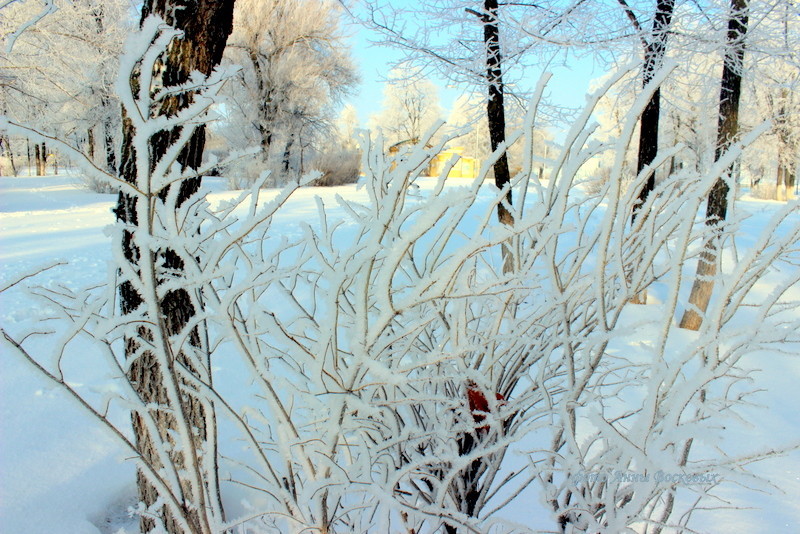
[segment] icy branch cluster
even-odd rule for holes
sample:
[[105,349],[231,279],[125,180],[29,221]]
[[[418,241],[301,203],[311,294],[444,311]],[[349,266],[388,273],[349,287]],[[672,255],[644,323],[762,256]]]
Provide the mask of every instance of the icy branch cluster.
[[[427,148],[434,130],[398,159],[385,156],[381,139],[364,145],[366,203],[337,199],[346,216],[334,217],[319,199],[316,217],[289,235],[277,230],[287,199],[307,181],[287,187],[272,201],[264,201],[259,186],[212,211],[202,192],[179,204],[177,184],[186,178],[175,161],[196,123],[203,121],[221,80],[193,79],[194,104],[172,118],[150,117],[159,94],[142,74],[137,91],[128,81],[137,64],[154,65],[175,33],[145,24],[145,38],[124,59],[120,96],[135,125],[138,181],[120,186],[137,198],[135,224],[115,226],[117,278],[103,288],[72,294],[35,290],[60,312],[52,354],[32,354],[23,342],[4,337],[42,373],[61,386],[118,438],[160,496],[157,504],[139,512],[165,522],[163,511],[185,532],[437,532],[508,532],[524,528],[503,520],[502,507],[524,498],[548,506],[555,527],[567,532],[619,532],[685,528],[695,503],[679,510],[675,494],[695,491],[697,499],[713,500],[718,479],[747,480],[742,464],[775,451],[729,456],[719,444],[724,426],[752,390],[738,364],[747,354],[797,340],[798,318],[787,311],[787,296],[799,288],[797,203],[778,211],[758,242],[741,255],[734,250],[736,218],[719,231],[722,244],[715,294],[699,333],[678,330],[674,315],[685,299],[684,273],[710,232],[697,216],[709,190],[749,140],[731,148],[707,176],[678,173],[662,181],[630,222],[646,169],[630,187],[623,188],[623,157],[648,96],[644,94],[626,116],[620,137],[605,144],[593,140],[592,113],[598,100],[616,79],[590,97],[556,157],[546,162],[550,173],[540,182],[530,155],[515,182],[514,226],[498,225],[493,214],[506,193],[482,185],[492,163],[469,185],[454,186],[442,175],[431,190],[419,186],[419,178],[446,141]],[[94,340],[109,379],[101,394],[89,395],[73,387],[62,369],[83,356],[69,351],[77,335]],[[131,383],[131,367],[140,358],[154,358],[164,375],[164,396],[155,403],[144,402]],[[196,315],[177,333],[171,333],[160,308],[166,294],[178,287],[188,291]],[[617,154],[610,180],[592,194],[580,181],[596,155]],[[167,156],[153,167],[146,157],[151,136],[182,126]],[[154,443],[154,461],[136,447],[123,410],[144,422]],[[538,97],[533,99],[524,129],[509,138],[532,154]],[[115,291],[123,283],[132,284],[143,302],[129,314],[119,313]],[[130,231],[140,257],[134,265],[121,254],[124,229]],[[202,403],[202,426],[184,416],[186,403]],[[629,302],[647,288],[660,302],[644,308]],[[246,500],[249,511],[227,518],[221,505]],[[501,244],[513,251],[514,270],[503,272]],[[181,259],[183,270],[172,269],[162,261],[167,248]],[[630,346],[633,331],[646,331],[647,346]],[[166,437],[157,429],[165,412],[174,425]],[[773,285],[767,296],[753,290],[767,276]],[[674,147],[653,163],[658,167],[683,147]]]

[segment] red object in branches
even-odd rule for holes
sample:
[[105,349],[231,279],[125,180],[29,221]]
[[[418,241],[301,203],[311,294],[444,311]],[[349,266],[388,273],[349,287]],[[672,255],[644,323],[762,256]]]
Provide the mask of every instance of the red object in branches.
[[[470,381],[467,386],[467,397],[470,410],[476,423],[483,422],[486,418],[486,414],[491,412],[487,397],[485,395],[474,382]],[[501,405],[505,403],[505,398],[499,393],[495,393],[497,404]],[[480,432],[487,432],[489,429],[489,425],[485,425],[475,429]]]

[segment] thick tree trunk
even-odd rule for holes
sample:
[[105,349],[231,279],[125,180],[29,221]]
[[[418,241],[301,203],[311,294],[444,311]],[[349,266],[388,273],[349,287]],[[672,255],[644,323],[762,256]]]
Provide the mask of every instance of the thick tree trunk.
[[256,125],[259,132],[262,160],[265,164],[268,161],[274,133],[273,130],[277,116],[277,108],[274,101],[273,93],[259,58],[258,51],[258,43],[252,43],[247,49],[248,56],[252,64],[256,82],[257,94],[259,99],[258,114]]
[[[161,79],[166,88],[187,82],[193,70],[208,76],[220,62],[227,38],[232,28],[233,1],[150,0],[143,6],[142,21],[153,12],[184,33],[182,38],[174,40],[168,49]],[[155,442],[175,443],[174,432],[176,423],[175,406],[168,410],[166,381],[175,374],[171,361],[168,369],[161,369],[152,352],[136,350],[154,336],[152,332],[141,328],[139,336],[126,339],[126,355],[133,360],[129,373],[130,380],[144,404],[165,407],[154,410],[159,436],[157,440],[150,435],[141,416],[134,413],[133,422],[137,445],[146,461],[157,467],[160,463]],[[206,426],[207,415],[202,404],[190,393],[184,392],[191,389],[188,383],[180,382],[182,415],[192,427],[192,434],[196,442],[190,451],[177,448],[169,453],[174,464],[179,467],[198,464],[197,459],[188,457],[201,453],[216,455],[214,429]],[[168,337],[180,333],[197,313],[187,290],[180,288],[165,293],[160,302],[161,317],[151,319],[164,325]],[[141,253],[134,244],[134,232],[149,221],[139,221],[136,214],[136,198],[120,192],[116,213],[118,220],[134,228],[124,232],[122,246],[125,259],[135,266],[139,265]],[[180,481],[184,501],[182,513],[194,532],[207,532],[209,528],[197,506],[203,490],[219,501],[219,487],[192,488],[188,478]],[[133,184],[137,178],[136,149],[132,144],[133,127],[123,111],[123,142],[120,173],[122,178]],[[196,127],[188,143],[178,156],[178,163],[183,170],[200,168],[205,142],[205,128],[201,125]],[[161,131],[152,136],[149,151],[149,163],[151,171],[180,135],[180,129]],[[167,97],[156,114],[164,116],[173,116],[192,103],[193,92],[182,92]],[[144,300],[129,281],[119,287],[122,314],[127,314],[137,309]],[[159,499],[158,490],[149,483],[141,471],[137,475],[140,500],[149,508]],[[174,252],[168,249],[153,261],[172,273],[181,273],[184,269],[183,260]],[[199,189],[200,181],[200,177],[184,180],[179,184],[178,205],[186,201]],[[159,512],[169,533],[184,532],[165,506]],[[104,132],[108,167],[116,166],[113,157],[113,137],[109,126]],[[174,364],[188,367],[191,372],[197,372],[184,354],[176,354]],[[152,519],[142,516],[140,527],[144,533],[157,526]],[[189,342],[194,346],[200,346],[200,333],[196,327],[190,334]],[[160,191],[159,198],[163,202],[168,191]],[[207,476],[203,483],[210,484]]]
[[[716,162],[734,140],[738,133],[739,127],[738,119],[744,54],[748,20],[748,0],[731,0],[730,8],[731,12],[728,27],[726,48],[720,93],[717,147],[715,153]],[[714,286],[713,278],[716,274],[719,244],[718,226],[726,219],[728,206],[727,199],[729,188],[727,180],[718,179],[709,193],[706,214],[706,223],[714,229],[714,234],[706,243],[698,263],[697,274],[688,300],[693,306],[685,311],[679,327],[694,330],[699,330],[703,320],[702,316],[707,308]],[[733,165],[728,171],[729,176],[733,174]]]

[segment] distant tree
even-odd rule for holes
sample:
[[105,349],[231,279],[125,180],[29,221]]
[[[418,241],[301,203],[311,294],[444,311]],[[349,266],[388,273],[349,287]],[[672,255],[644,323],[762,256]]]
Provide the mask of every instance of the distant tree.
[[372,126],[379,128],[383,131],[389,144],[413,140],[419,140],[422,136],[440,117],[442,112],[439,101],[437,86],[429,80],[415,75],[411,69],[394,69],[390,74],[389,80],[384,89],[383,109],[371,119]]
[[745,92],[747,100],[744,104],[741,113],[743,123],[748,125],[770,117],[773,127],[743,155],[741,165],[742,178],[746,178],[751,188],[751,193],[754,197],[783,201],[793,197],[796,184],[795,178],[800,157],[800,70],[792,80],[792,72],[778,72],[759,69],[758,74],[742,81],[749,86]]
[[230,61],[243,67],[237,82],[230,87],[235,110],[228,117],[230,129],[244,130],[261,146],[261,166],[283,175],[300,170],[295,154],[314,146],[324,133],[331,133],[334,107],[356,82],[357,78],[339,21],[340,13],[339,4],[330,0],[239,0],[235,14],[234,29],[226,55]]
[[[37,126],[81,146],[90,157],[112,173],[116,172],[117,148],[120,138],[119,104],[114,94],[113,84],[126,27],[127,2],[117,1],[82,0],[61,4],[45,17],[39,18],[42,6],[34,2],[15,2],[3,7],[0,28],[5,46],[0,56],[0,109],[16,120]],[[37,164],[40,173],[44,160],[42,156]],[[46,155],[46,150],[41,146],[37,149],[41,155]]]
[[[506,130],[506,97],[510,70],[512,82],[523,76],[520,66],[531,47],[532,38],[522,30],[517,16],[525,18],[534,13],[529,3],[500,3],[496,0],[470,1],[452,0],[445,2],[423,2],[405,10],[369,4],[365,23],[385,36],[386,43],[397,47],[407,53],[404,60],[425,72],[436,72],[455,83],[484,94],[487,131],[492,152],[505,143]],[[495,184],[501,189],[510,184],[511,178],[507,155],[502,153],[493,166]],[[513,201],[510,188],[505,197],[505,203],[498,204],[498,219],[505,224],[513,223],[513,216],[508,209]],[[406,26],[409,20],[415,21],[411,27]],[[511,267],[504,259],[505,268]],[[506,260],[511,257],[503,253]]]
[[359,127],[359,121],[357,109],[351,104],[346,104],[342,109],[336,122],[336,128],[343,144],[346,148],[354,150],[360,149],[357,138],[356,138]]

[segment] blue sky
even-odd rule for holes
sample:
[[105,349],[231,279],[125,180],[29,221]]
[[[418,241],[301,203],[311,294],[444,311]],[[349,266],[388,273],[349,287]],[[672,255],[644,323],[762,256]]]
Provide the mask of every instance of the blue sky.
[[[402,59],[402,54],[398,49],[373,43],[381,38],[374,32],[354,24],[348,27],[348,31],[352,33],[351,42],[353,56],[361,77],[361,84],[350,98],[346,99],[344,103],[353,104],[358,111],[362,126],[366,126],[369,117],[381,109],[383,98],[384,80],[394,63]],[[578,107],[585,103],[584,96],[592,79],[601,75],[602,71],[594,67],[590,58],[573,58],[568,59],[569,67],[564,67],[529,69],[521,83],[529,90],[534,87],[543,70],[547,69],[554,74],[548,86],[547,96],[552,103],[565,106]],[[464,87],[447,87],[448,81],[440,78],[430,77],[439,87],[439,96],[445,115],[449,112],[456,98],[463,93]]]

